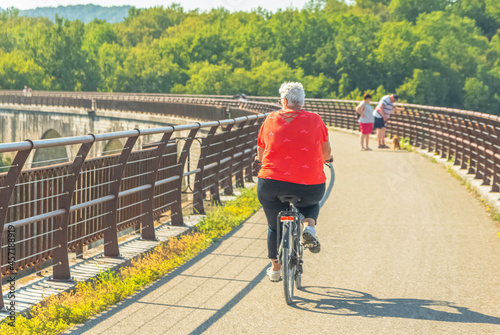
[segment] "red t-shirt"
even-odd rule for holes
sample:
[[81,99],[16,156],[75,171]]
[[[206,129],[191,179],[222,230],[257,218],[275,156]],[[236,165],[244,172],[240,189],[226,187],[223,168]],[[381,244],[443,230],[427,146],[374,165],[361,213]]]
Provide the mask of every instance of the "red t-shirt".
[[265,179],[271,179],[300,184],[312,185],[325,183],[326,179],[323,163],[322,144],[328,141],[328,130],[321,118],[318,114],[301,110],[297,116],[291,122],[287,123],[277,111],[269,114],[261,127],[258,138],[258,146],[264,149],[262,164],[258,177]]

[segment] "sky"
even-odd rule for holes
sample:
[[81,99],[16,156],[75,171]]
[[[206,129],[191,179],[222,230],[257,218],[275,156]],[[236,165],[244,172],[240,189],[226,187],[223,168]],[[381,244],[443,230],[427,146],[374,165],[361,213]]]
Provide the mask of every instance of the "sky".
[[14,7],[22,10],[27,9],[31,9],[39,7],[52,7],[82,4],[93,4],[103,6],[116,6],[129,5],[141,8],[145,8],[162,5],[167,6],[173,3],[180,3],[182,7],[188,10],[198,8],[202,10],[208,10],[212,8],[224,7],[231,11],[237,11],[241,10],[246,11],[259,7],[274,11],[279,8],[284,8],[291,7],[302,8],[309,0],[253,0],[249,1],[243,0],[170,0],[165,1],[155,0],[96,0],[92,1],[86,0],[0,0],[0,8]]

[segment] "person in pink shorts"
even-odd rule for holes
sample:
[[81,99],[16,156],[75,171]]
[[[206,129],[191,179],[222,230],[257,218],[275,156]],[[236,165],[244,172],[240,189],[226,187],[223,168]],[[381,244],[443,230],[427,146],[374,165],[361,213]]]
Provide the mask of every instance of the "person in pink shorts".
[[364,94],[363,98],[364,100],[356,107],[356,111],[360,116],[359,120],[361,135],[361,151],[372,151],[369,147],[369,137],[373,130],[374,121],[373,109],[370,104],[372,96],[369,94]]

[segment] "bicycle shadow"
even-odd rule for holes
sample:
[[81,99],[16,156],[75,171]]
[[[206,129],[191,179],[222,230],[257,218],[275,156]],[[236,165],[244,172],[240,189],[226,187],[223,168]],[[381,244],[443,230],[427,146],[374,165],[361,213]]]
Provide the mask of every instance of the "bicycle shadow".
[[307,286],[302,288],[300,293],[294,297],[295,303],[292,307],[309,312],[345,316],[358,316],[373,318],[386,317],[465,323],[482,323],[500,325],[500,317],[490,316],[473,311],[468,308],[457,306],[450,302],[443,301],[416,299],[379,299],[367,293],[353,290],[339,288]]

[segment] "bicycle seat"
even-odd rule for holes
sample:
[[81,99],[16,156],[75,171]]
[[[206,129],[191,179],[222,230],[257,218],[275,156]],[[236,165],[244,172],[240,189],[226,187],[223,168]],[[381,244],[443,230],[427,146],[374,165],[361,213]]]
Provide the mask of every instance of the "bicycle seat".
[[295,204],[301,200],[299,197],[291,195],[282,195],[278,196],[278,198],[281,202],[286,203],[290,203]]

